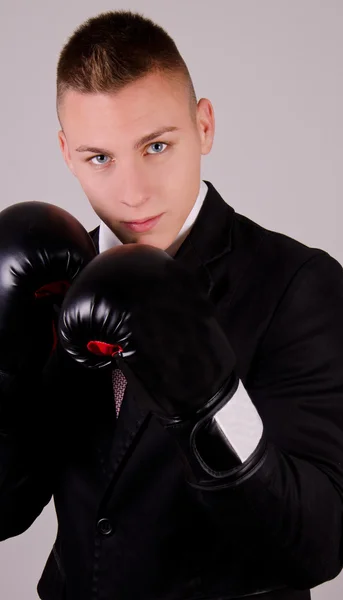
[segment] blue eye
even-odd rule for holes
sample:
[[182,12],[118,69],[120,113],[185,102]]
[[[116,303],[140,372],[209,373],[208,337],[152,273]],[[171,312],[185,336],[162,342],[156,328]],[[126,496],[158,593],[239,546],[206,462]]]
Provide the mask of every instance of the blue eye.
[[[108,156],[104,155],[97,155],[90,159],[90,163],[91,162],[94,164],[99,165],[97,166],[108,164],[106,163],[110,160]],[[92,162],[96,159],[101,159],[100,162]],[[107,159],[106,161],[105,163],[105,159]]]
[[[160,142],[156,142],[150,145],[148,150],[147,153],[150,154],[156,154],[164,152],[164,151],[167,146],[167,144]],[[153,151],[149,153],[149,149],[151,149],[152,147]]]

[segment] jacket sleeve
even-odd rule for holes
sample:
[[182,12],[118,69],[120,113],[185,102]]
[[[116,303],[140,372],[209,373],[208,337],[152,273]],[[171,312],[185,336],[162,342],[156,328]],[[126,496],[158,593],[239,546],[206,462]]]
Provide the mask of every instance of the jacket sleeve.
[[34,522],[51,498],[51,489],[49,485],[49,467],[42,465],[42,455],[32,447],[32,441],[22,435],[8,434],[1,432],[0,437],[0,541],[21,534]]
[[11,392],[6,393],[2,392],[0,416],[0,541],[23,533],[31,525],[51,499],[53,490],[53,480],[56,475],[57,463],[55,456],[56,452],[56,443],[57,423],[52,400],[53,394],[52,374],[56,366],[55,358],[48,363],[42,375],[38,378],[27,373],[15,387],[10,386]]
[[324,252],[309,259],[294,275],[277,306],[269,326],[260,345],[244,385],[263,422],[263,434],[253,454],[243,464],[226,472],[217,473],[194,468],[190,484],[200,491],[202,500],[212,516],[226,531],[227,536],[238,548],[248,544],[257,547],[282,568],[285,583],[296,588],[310,588],[336,576],[342,567],[343,457],[343,269],[337,261]]

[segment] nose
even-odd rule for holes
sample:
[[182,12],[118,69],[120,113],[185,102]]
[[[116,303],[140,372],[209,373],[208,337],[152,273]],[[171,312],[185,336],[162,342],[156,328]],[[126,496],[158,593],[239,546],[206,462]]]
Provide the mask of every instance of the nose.
[[137,165],[131,165],[121,169],[119,189],[119,199],[121,203],[128,207],[138,209],[146,203],[149,197],[147,187],[147,183],[142,172],[137,167]]

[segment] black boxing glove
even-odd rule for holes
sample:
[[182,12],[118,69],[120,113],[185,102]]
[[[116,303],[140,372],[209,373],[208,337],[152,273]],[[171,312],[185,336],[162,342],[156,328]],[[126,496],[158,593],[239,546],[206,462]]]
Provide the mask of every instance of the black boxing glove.
[[15,421],[19,419],[15,402],[10,400],[17,397],[41,371],[49,357],[55,343],[53,326],[56,310],[60,304],[66,290],[82,269],[96,254],[92,240],[87,232],[77,219],[63,209],[48,203],[32,201],[15,204],[1,211],[0,216],[0,429],[4,430],[9,425],[8,417]]
[[59,327],[61,344],[74,359],[90,368],[101,368],[115,364],[124,372],[129,384],[136,386],[138,400],[157,417],[164,427],[174,435],[194,467],[194,456],[207,473],[213,474],[240,466],[242,461],[215,417],[234,395],[238,385],[238,379],[235,370],[235,356],[228,340],[215,318],[214,309],[190,272],[164,252],[153,247],[128,244],[107,251],[98,256],[84,270],[67,293],[61,309]]

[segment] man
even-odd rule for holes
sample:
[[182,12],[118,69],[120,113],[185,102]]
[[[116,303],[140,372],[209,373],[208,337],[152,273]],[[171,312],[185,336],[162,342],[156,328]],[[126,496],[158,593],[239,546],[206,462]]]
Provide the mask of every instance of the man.
[[[210,152],[214,134],[214,113],[209,99],[196,100],[188,70],[168,34],[149,20],[128,12],[105,13],[86,22],[73,34],[61,52],[57,75],[57,106],[61,127],[59,139],[64,157],[102,223],[91,233],[100,253],[116,245],[131,243],[163,249],[194,275],[216,310],[217,318],[235,353],[240,386],[228,405],[227,419],[218,418],[240,464],[222,474],[214,473],[208,491],[189,484],[177,446],[152,415],[140,409],[139,400],[122,379],[113,382],[109,370],[89,371],[71,360],[59,346],[40,386],[49,422],[43,462],[34,466],[41,474],[30,491],[30,510],[25,513],[25,483],[17,482],[22,499],[15,523],[7,525],[7,536],[27,528],[53,494],[58,518],[58,536],[37,590],[42,600],[140,599],[149,600],[262,598],[266,600],[308,600],[310,588],[336,576],[342,568],[343,418],[343,278],[341,266],[326,253],[267,230],[239,215],[221,199],[211,182],[201,182],[201,156]],[[266,451],[258,455],[263,438]],[[121,385],[126,392],[118,402]]]

